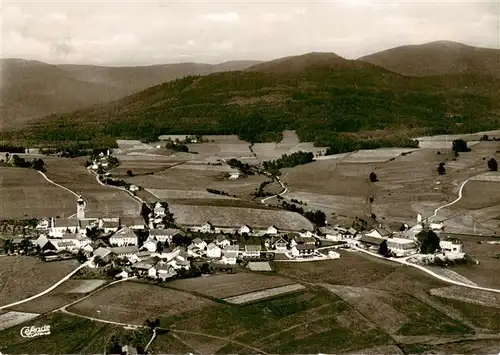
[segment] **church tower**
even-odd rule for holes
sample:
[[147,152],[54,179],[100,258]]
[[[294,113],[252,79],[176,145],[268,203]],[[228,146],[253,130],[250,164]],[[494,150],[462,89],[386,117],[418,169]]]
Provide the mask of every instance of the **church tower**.
[[81,195],[80,195],[77,200],[77,219],[79,220],[83,220],[85,217],[85,202],[82,197]]

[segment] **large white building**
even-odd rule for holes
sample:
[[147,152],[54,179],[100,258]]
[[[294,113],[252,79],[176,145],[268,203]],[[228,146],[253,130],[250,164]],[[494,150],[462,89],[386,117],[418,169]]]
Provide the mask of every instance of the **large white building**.
[[402,257],[412,255],[417,253],[417,245],[413,240],[409,239],[395,237],[387,239],[387,246],[389,250],[393,252],[397,256]]
[[138,238],[136,234],[129,228],[125,226],[110,237],[109,241],[112,246],[116,246],[120,247],[127,246],[137,246],[138,244]]

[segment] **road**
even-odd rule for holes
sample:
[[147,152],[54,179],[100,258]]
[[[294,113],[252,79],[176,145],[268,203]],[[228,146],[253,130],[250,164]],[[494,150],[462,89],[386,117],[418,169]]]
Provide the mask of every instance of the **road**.
[[114,188],[125,192],[137,201],[141,203],[141,204],[146,202],[142,200],[142,199],[137,196],[136,196],[130,191],[125,188],[118,186],[114,186],[105,184],[99,179],[99,175],[89,168],[86,169],[91,173],[91,174],[95,176],[96,180],[99,184],[108,188]]
[[6,305],[0,307],[0,310],[3,309],[21,304],[27,302],[31,301],[44,295],[50,292],[67,280],[77,272],[84,267],[85,267],[89,264],[89,260],[77,267],[77,268],[67,275],[53,285],[47,289],[35,295],[20,301],[19,301]]
[[437,216],[438,212],[442,209],[450,206],[461,200],[464,186],[470,181],[470,179],[466,179],[461,185],[459,189],[458,196],[456,199],[449,203],[439,207],[434,210],[434,214],[433,215],[429,217],[431,219]]
[[276,177],[276,179],[280,185],[283,189],[283,190],[281,193],[271,196],[266,197],[261,200],[261,203],[265,204],[267,200],[274,198],[278,196],[281,196],[287,193],[288,192],[288,188],[283,184],[279,178],[280,177]]

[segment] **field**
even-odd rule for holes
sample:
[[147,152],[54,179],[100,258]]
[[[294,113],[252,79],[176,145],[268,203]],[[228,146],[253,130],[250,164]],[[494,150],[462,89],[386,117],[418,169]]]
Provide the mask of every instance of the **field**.
[[230,303],[239,305],[259,301],[263,299],[271,298],[288,293],[304,290],[306,288],[300,284],[293,284],[284,286],[272,288],[260,291],[252,292],[244,294],[223,299],[225,301]]
[[79,265],[75,260],[51,262],[45,262],[33,257],[22,257],[6,256],[0,258],[0,306],[21,300],[34,295],[48,288],[68,274]]
[[499,182],[489,181],[470,181],[463,187],[462,199],[449,208],[453,210],[460,209],[479,209],[492,206],[500,205],[500,186]]
[[193,190],[190,191],[186,190],[180,190],[158,189],[146,189],[146,191],[150,193],[159,199],[163,200],[180,199],[234,199],[234,197],[227,196],[223,195],[214,194],[209,192],[205,190],[197,190],[199,191]]
[[269,263],[270,262],[249,262],[247,266],[250,270],[255,271],[272,271],[272,269]]
[[[162,326],[170,327],[171,333],[180,336],[187,345],[201,353],[256,353],[255,348],[270,353],[337,353],[357,350],[379,345],[384,345],[392,342],[387,335],[340,299],[324,291],[318,289],[286,295],[242,306],[222,305],[210,306],[195,312],[189,312],[173,317],[161,319]],[[227,342],[215,342],[211,337],[217,337]],[[210,349],[203,347],[206,342],[211,344]],[[230,339],[239,343],[229,343]],[[188,334],[199,335],[194,338]],[[203,335],[208,336],[204,340]]]
[[54,185],[45,180],[37,171],[24,168],[20,168],[0,167],[0,219],[27,218],[40,218],[50,216],[70,216],[76,212],[76,197],[68,191]]
[[[124,336],[127,332],[123,328],[107,324],[94,322],[89,320],[58,313],[52,313],[47,315],[40,317],[30,322],[19,325],[0,331],[0,351],[4,353],[17,354],[32,354],[36,353],[45,354],[92,354],[103,353],[103,351],[109,343],[113,335]],[[20,332],[21,328],[26,325],[39,327],[45,325],[49,325],[52,334],[33,338],[25,338],[21,337]]]
[[0,331],[25,322],[29,320],[37,317],[39,315],[36,313],[30,313],[10,311],[6,313],[0,314]]
[[194,292],[215,298],[226,298],[234,296],[241,295],[257,291],[293,284],[292,280],[282,277],[257,274],[256,273],[244,273],[215,275],[207,277],[187,279],[177,280],[168,283],[168,286],[188,292]]
[[462,334],[472,331],[464,325],[457,321],[445,316],[444,314],[425,303],[407,294],[400,294],[394,295],[389,292],[360,287],[338,286],[326,284],[324,287],[339,296],[372,321],[383,328],[390,334],[406,336]]
[[139,215],[140,209],[140,203],[127,193],[118,189],[100,185],[96,180],[94,176],[89,173],[78,159],[71,159],[52,157],[44,157],[45,164],[47,169],[47,176],[56,182],[78,193],[82,194],[87,203],[86,212],[87,216],[110,216],[108,217],[125,216],[134,217]]
[[435,288],[430,290],[430,294],[441,297],[481,305],[500,309],[500,294],[492,292],[465,288],[466,287],[456,286],[448,286],[450,287]]
[[291,263],[287,262],[274,262],[273,269],[280,275],[310,282],[316,282],[355,286],[363,286],[381,279],[389,275],[402,266],[397,264],[360,253],[340,251],[341,255],[341,262],[334,260],[330,260],[310,262]]
[[119,322],[142,325],[146,319],[153,317],[165,317],[174,315],[180,312],[198,309],[209,304],[210,301],[194,296],[190,294],[148,284],[132,282],[123,282],[106,288],[92,296],[72,306],[68,310],[75,313]]
[[256,208],[223,207],[219,206],[204,206],[177,204],[170,204],[170,211],[173,213],[177,223],[181,225],[201,225],[209,221],[215,226],[238,227],[246,224],[253,228],[266,228],[274,224],[279,230],[291,230],[312,229],[312,224],[304,217],[298,213],[282,210],[275,210]]
[[[474,264],[470,265],[458,265],[453,267],[452,270],[481,286],[488,287],[500,288],[500,279],[498,275],[500,260],[494,257],[500,254],[500,244],[489,244],[488,241],[499,241],[499,238],[498,238],[458,235],[457,237],[461,239],[463,243],[464,252],[468,254],[473,259],[479,261],[479,265]],[[482,244],[477,243],[482,240]]]

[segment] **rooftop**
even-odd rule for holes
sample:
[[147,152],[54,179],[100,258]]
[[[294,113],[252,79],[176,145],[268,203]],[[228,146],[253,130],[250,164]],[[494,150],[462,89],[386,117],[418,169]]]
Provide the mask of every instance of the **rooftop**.
[[113,247],[109,248],[110,251],[116,254],[130,254],[138,252],[139,250],[137,246],[126,246],[124,247]]

